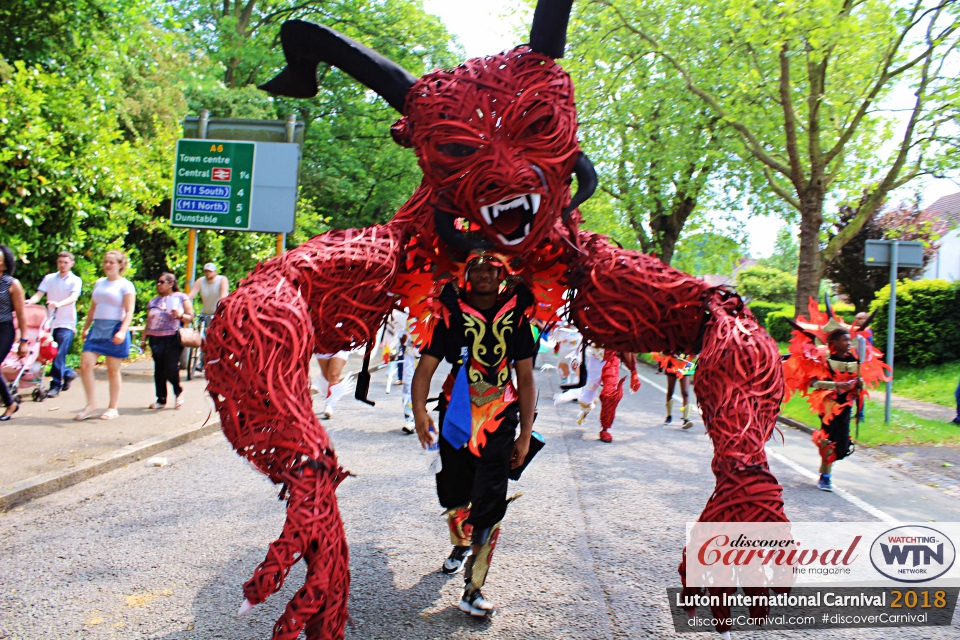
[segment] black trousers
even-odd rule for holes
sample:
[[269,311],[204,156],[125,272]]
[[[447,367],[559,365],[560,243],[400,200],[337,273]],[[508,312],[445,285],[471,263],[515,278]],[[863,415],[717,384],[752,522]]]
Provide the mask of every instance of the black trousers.
[[837,460],[841,460],[848,456],[850,452],[850,424],[852,407],[847,406],[836,416],[828,423],[822,423],[823,428],[827,433],[830,441],[835,443],[835,452]]
[[179,335],[175,334],[171,336],[149,336],[149,342],[155,365],[154,375],[155,379],[157,402],[165,405],[167,397],[167,381],[171,385],[175,396],[179,396],[182,392],[179,379],[179,363],[183,348],[180,343]]
[[[12,321],[0,323],[0,362],[9,354],[14,342],[15,336],[15,329]],[[0,376],[0,400],[2,400],[5,406],[9,407],[13,403],[13,399],[6,382],[1,373]]]
[[[458,507],[469,502],[472,506],[467,522],[476,529],[485,529],[503,520],[507,506],[506,500],[511,457],[518,423],[517,408],[511,407],[506,410],[507,414],[497,430],[488,434],[486,444],[482,447],[480,457],[474,456],[466,446],[457,450],[442,437],[442,425],[440,443],[441,470],[437,475],[437,491],[441,506],[447,509]],[[439,425],[443,424],[446,407],[441,407]]]

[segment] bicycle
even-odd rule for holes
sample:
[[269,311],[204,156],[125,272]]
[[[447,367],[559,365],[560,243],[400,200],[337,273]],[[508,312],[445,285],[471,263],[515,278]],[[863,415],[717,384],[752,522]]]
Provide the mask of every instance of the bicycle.
[[[190,347],[187,352],[186,369],[186,377],[188,381],[193,379],[195,373],[204,373],[203,347],[198,348]],[[214,315],[198,314],[193,324],[200,333],[202,346],[206,333],[206,329]]]

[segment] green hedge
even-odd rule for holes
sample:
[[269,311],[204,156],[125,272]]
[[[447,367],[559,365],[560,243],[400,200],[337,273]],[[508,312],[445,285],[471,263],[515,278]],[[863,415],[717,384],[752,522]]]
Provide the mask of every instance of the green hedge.
[[[790,342],[793,329],[787,321],[794,320],[796,316],[793,305],[781,305],[781,309],[768,311],[765,316],[764,324],[769,335],[779,342]],[[836,315],[847,322],[852,322],[855,315],[855,306],[845,303],[834,303],[833,310]],[[819,306],[820,310],[825,312],[825,306],[822,302]],[[754,306],[760,303],[754,303],[747,305],[753,310]],[[802,315],[806,316],[806,309]]]
[[[960,283],[937,280],[904,280],[897,283],[897,301],[895,346],[894,355],[896,364],[920,367],[960,359]],[[877,293],[875,300],[871,304],[871,311],[877,310],[872,325],[874,329],[874,343],[881,350],[886,351],[889,299],[889,284]]]
[[781,311],[774,311],[769,313],[766,317],[765,327],[769,335],[778,342],[790,342],[793,327],[787,322],[794,320],[793,306],[791,306]]
[[758,323],[765,326],[768,315],[773,312],[786,310],[788,309],[792,310],[792,305],[782,303],[770,302],[757,300],[751,302],[747,305],[757,319]]

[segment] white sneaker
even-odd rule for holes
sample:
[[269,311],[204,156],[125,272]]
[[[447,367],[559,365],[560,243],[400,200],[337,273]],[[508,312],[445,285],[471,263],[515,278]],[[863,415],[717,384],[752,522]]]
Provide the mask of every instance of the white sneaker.
[[324,411],[321,417],[324,419],[331,419],[334,412],[333,407],[327,406]]
[[472,554],[472,549],[469,547],[454,546],[451,554],[443,563],[441,571],[445,574],[454,574],[463,570],[466,560]]
[[491,613],[494,609],[494,605],[489,601],[483,597],[478,589],[469,595],[465,594],[459,605],[460,610],[466,612],[475,617],[485,617]]

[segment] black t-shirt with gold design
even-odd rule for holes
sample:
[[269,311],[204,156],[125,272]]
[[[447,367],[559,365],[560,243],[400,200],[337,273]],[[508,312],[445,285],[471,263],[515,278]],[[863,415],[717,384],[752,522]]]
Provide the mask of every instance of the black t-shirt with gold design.
[[450,327],[441,320],[436,323],[430,345],[421,352],[447,361],[454,365],[452,376],[457,374],[461,357],[461,349],[466,346],[471,360],[469,378],[471,383],[480,379],[493,387],[503,387],[511,377],[511,364],[534,356],[537,348],[530,325],[524,313],[533,301],[533,296],[525,286],[517,285],[511,294],[503,295],[492,308],[484,310],[473,309],[459,296],[453,285],[448,284],[441,293],[440,300],[450,311]]

